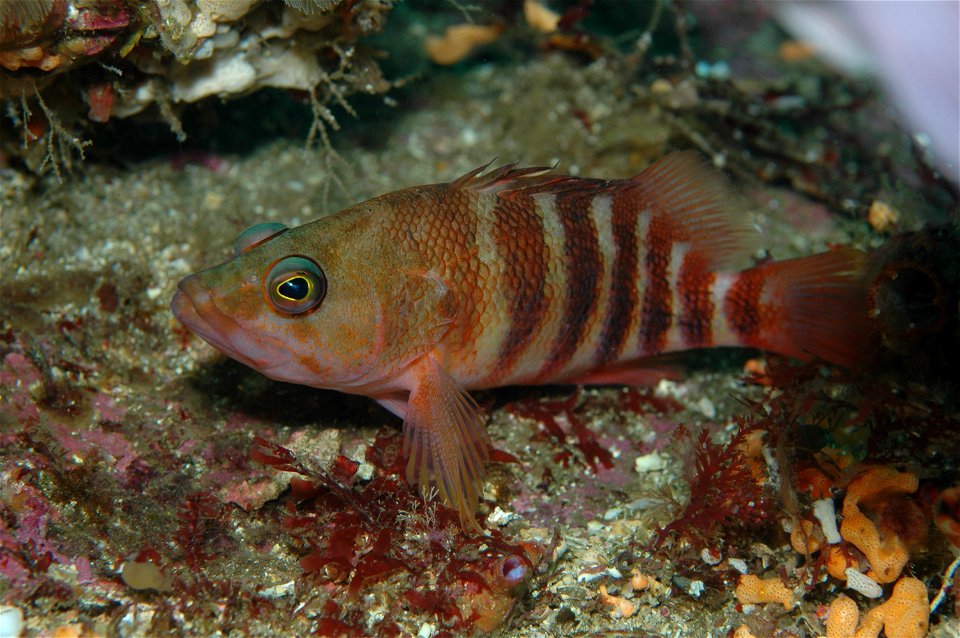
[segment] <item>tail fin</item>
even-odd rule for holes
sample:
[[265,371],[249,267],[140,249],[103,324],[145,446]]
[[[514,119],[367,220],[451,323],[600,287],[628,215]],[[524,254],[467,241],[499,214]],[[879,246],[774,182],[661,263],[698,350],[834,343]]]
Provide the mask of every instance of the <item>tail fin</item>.
[[804,360],[818,358],[847,367],[860,367],[870,358],[873,331],[869,320],[865,277],[867,254],[851,248],[844,248],[818,255],[765,264],[746,270],[736,275],[725,296],[723,306],[727,321],[742,345],[760,348]]

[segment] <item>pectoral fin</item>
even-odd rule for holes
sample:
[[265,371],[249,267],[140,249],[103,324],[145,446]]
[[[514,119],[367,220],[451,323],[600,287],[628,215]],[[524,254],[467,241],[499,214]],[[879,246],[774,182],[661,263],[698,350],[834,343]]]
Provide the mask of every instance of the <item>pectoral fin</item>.
[[404,435],[404,452],[409,457],[406,473],[408,482],[419,485],[422,494],[426,497],[432,485],[436,487],[440,497],[459,512],[461,524],[466,531],[482,532],[475,518],[485,474],[485,464],[489,457],[489,442],[484,420],[476,403],[464,389],[428,354],[415,365],[416,385],[410,393],[403,427]]

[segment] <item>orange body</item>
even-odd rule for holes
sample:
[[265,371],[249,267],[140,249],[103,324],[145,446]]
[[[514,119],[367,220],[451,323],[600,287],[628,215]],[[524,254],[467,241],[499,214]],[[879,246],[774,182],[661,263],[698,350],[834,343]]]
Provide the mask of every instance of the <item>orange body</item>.
[[632,179],[606,181],[555,175],[541,169],[499,168],[484,176],[477,170],[452,183],[417,187],[390,193],[298,228],[254,227],[239,238],[233,260],[184,279],[171,305],[177,317],[211,344],[272,378],[371,396],[403,418],[409,479],[425,490],[433,484],[471,528],[483,480],[488,444],[483,421],[467,390],[515,384],[574,383],[628,383],[639,378],[647,358],[666,352],[713,346],[753,346],[801,358],[816,356],[842,365],[855,361],[866,318],[860,275],[864,254],[846,249],[811,257],[749,268],[753,234],[744,216],[733,213],[724,193],[722,178],[689,153],[670,155]]

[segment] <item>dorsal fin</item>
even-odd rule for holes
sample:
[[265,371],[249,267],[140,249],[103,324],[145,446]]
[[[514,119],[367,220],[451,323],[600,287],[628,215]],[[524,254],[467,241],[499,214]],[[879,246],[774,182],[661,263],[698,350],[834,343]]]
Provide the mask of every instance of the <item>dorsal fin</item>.
[[757,244],[758,233],[745,213],[737,204],[725,176],[694,151],[683,151],[666,155],[629,181],[639,190],[644,209],[649,209],[653,218],[668,226],[670,239],[675,242],[688,242],[705,257],[709,266],[714,269],[738,269],[750,265],[750,257]]
[[497,193],[539,186],[566,177],[561,175],[552,174],[553,167],[520,167],[515,163],[506,164],[485,173],[495,160],[469,172],[448,185],[452,188],[473,190],[478,192]]
[[633,195],[640,210],[649,212],[662,228],[661,239],[677,243],[688,243],[705,257],[707,265],[713,269],[738,269],[750,265],[749,258],[757,242],[757,233],[747,215],[739,209],[723,174],[703,160],[695,151],[682,151],[665,156],[632,178],[609,180],[585,178],[553,173],[550,167],[518,167],[513,163],[504,165],[484,174],[491,164],[474,169],[448,185],[452,189],[465,189],[507,197],[518,195],[550,194],[560,196],[569,193],[600,195],[614,195],[626,191]]

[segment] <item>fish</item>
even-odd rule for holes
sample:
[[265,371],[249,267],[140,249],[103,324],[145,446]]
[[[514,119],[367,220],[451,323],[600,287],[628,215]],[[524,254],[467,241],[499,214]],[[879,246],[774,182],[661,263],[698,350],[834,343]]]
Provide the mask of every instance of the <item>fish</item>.
[[864,252],[846,247],[798,259],[756,263],[757,233],[737,203],[723,175],[690,150],[669,154],[631,178],[605,180],[562,175],[543,167],[480,167],[449,183],[418,186],[387,193],[293,229],[276,222],[252,225],[235,240],[233,258],[180,280],[171,303],[173,315],[211,346],[273,379],[371,397],[402,420],[406,478],[426,496],[432,492],[458,511],[464,530],[480,531],[476,516],[491,448],[483,413],[469,391],[511,385],[574,384],[632,384],[648,382],[657,356],[693,349],[727,346],[758,348],[803,360],[817,359],[843,366],[855,366],[863,355],[863,337],[868,328]]

